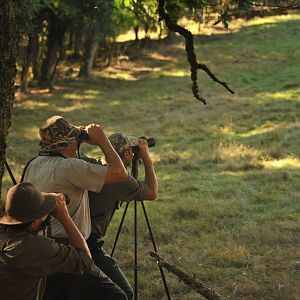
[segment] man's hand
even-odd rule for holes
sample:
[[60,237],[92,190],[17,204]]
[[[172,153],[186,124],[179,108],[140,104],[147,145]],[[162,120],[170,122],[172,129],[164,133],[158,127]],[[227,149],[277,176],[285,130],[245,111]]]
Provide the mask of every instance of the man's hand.
[[138,145],[140,158],[144,161],[146,159],[150,159],[150,156],[149,152],[148,143],[146,139],[139,139],[139,143]]
[[100,125],[96,124],[92,123],[94,124],[87,125],[85,129],[87,132],[89,136],[89,140],[86,142],[91,145],[96,145],[101,146],[101,145],[103,141],[106,137],[104,132]]
[[70,218],[70,216],[67,207],[64,194],[58,193],[53,193],[53,194],[55,197],[56,201],[56,205],[55,209],[51,212],[51,215],[61,222],[62,222],[68,218]]

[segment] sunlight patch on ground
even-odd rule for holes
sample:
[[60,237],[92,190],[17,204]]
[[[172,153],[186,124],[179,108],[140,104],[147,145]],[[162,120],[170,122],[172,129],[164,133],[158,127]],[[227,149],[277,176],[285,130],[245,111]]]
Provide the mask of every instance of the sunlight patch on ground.
[[161,72],[161,74],[165,76],[176,77],[182,77],[189,76],[190,74],[189,70],[187,69],[185,70],[166,70]]
[[[249,131],[244,133],[236,134],[234,135],[241,137],[249,137],[257,135],[263,134],[274,131],[277,128],[274,126],[269,126],[271,125],[267,123],[267,124],[263,125],[265,126],[258,127]],[[278,129],[278,126],[277,127]]]
[[47,107],[50,105],[48,104],[50,103],[46,102],[27,100],[28,101],[25,101],[21,103],[15,103],[14,107],[21,107],[27,109],[35,109]]
[[161,54],[162,53],[156,52],[149,52],[147,56],[152,59],[156,60],[172,62],[176,62],[178,60],[174,57],[170,56]]
[[221,141],[217,148],[215,154],[215,160],[218,161],[232,159],[236,160],[239,159],[247,157],[256,157],[262,153],[258,150],[245,144],[242,144],[234,142],[226,143]]
[[110,106],[120,106],[121,105],[121,101],[119,100],[111,100],[109,103]]
[[84,94],[90,95],[97,96],[101,94],[99,90],[95,89],[88,89],[84,91]]
[[258,102],[263,102],[266,100],[287,100],[300,101],[300,89],[291,89],[284,91],[280,91],[272,93],[262,93],[257,95],[258,99],[259,99]]
[[89,94],[83,95],[80,93],[74,94],[76,93],[70,93],[63,95],[64,100],[65,99],[72,100],[80,100],[80,101],[84,100],[88,100],[95,99],[95,94],[87,93]]
[[246,138],[268,133],[273,132],[284,129],[283,130],[300,128],[300,122],[296,122],[290,123],[284,122],[277,124],[275,124],[271,122],[266,122],[266,123],[260,126],[253,128],[248,131],[244,132],[238,132],[235,128],[233,123],[228,124],[228,125],[216,128],[212,128],[214,132],[219,132],[227,136],[236,137],[241,137]]
[[295,21],[300,20],[300,15],[296,15],[289,14],[291,15],[274,16],[265,18],[256,18],[245,23],[244,26],[260,25],[265,24],[273,23],[277,23],[289,21]]
[[105,78],[114,79],[118,79],[130,81],[136,81],[137,79],[134,75],[127,71],[117,70],[111,67],[109,67],[101,72],[101,76]]
[[89,109],[91,105],[86,103],[84,104],[78,101],[79,102],[74,103],[74,105],[70,106],[61,107],[57,107],[56,110],[60,112],[70,112],[78,110]]
[[265,169],[299,169],[300,167],[300,162],[299,158],[293,157],[288,157],[281,159],[277,160],[273,160],[263,161],[262,163]]

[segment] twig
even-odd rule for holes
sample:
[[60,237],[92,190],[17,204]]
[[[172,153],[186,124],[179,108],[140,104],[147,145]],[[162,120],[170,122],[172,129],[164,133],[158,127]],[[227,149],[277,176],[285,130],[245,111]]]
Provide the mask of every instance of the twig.
[[193,288],[198,293],[205,297],[206,299],[211,300],[225,300],[227,299],[222,296],[214,291],[203,283],[198,280],[196,281],[193,277],[189,275],[184,271],[176,266],[169,263],[163,258],[161,256],[154,252],[150,252],[150,256],[155,258],[159,266],[163,267],[175,275],[186,284]]

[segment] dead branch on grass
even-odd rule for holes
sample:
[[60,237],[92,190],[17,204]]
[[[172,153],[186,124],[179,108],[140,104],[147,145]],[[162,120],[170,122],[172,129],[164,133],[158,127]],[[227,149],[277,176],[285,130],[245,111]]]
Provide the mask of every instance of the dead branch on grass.
[[150,256],[155,258],[159,266],[163,267],[175,275],[186,284],[193,288],[195,291],[203,296],[207,299],[212,300],[225,300],[227,299],[222,296],[214,291],[203,283],[198,280],[194,280],[196,279],[194,277],[189,275],[184,271],[176,266],[169,263],[163,258],[161,256],[154,252],[150,252]]

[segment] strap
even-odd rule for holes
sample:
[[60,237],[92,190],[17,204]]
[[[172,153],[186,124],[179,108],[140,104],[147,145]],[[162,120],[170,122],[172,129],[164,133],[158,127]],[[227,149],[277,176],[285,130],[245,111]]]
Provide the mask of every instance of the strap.
[[27,170],[29,165],[33,160],[39,156],[40,155],[38,155],[34,157],[30,160],[29,160],[23,170],[22,175],[20,181],[21,182],[25,181],[24,180],[25,174]]
[[26,172],[28,168],[30,163],[36,158],[39,156],[49,156],[58,157],[67,158],[58,152],[48,152],[40,151],[38,155],[34,157],[30,160],[28,162],[24,168],[21,178],[20,182],[23,182],[25,175]]

